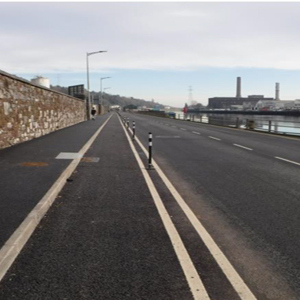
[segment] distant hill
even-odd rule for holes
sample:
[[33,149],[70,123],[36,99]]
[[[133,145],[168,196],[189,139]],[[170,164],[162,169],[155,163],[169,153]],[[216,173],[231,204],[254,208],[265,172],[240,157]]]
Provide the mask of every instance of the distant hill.
[[[103,93],[102,98],[102,104],[107,106],[114,105],[118,105],[122,107],[123,107],[131,105],[138,106],[145,106],[149,108],[158,107],[162,108],[165,106],[164,105],[157,103],[153,101],[148,101],[131,97],[127,97],[118,95],[106,94],[108,93]],[[63,93],[68,94],[68,87],[54,86],[51,85],[50,88],[56,91]],[[92,91],[91,93],[90,91],[91,97],[97,103],[101,97],[100,93]]]

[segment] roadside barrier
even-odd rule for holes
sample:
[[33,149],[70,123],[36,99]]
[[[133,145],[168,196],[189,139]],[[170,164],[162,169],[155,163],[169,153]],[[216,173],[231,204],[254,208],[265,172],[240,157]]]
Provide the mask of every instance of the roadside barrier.
[[[148,160],[148,168],[149,170],[153,169],[152,162],[152,134],[153,133],[149,132],[149,140],[148,153],[149,153]],[[119,114],[120,118],[121,116],[121,121],[122,121],[125,128],[127,128],[128,131],[130,131],[129,120],[129,118],[123,117],[123,116]],[[135,141],[135,136],[136,130],[135,132],[136,127],[135,125],[135,121],[132,121],[132,140]]]

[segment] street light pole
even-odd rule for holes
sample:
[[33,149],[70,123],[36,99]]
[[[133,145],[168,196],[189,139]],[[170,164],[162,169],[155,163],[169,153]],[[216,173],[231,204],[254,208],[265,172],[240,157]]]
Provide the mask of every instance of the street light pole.
[[108,52],[106,51],[96,51],[98,52],[94,52],[86,53],[87,72],[87,91],[88,93],[86,101],[87,116],[87,120],[90,120],[90,102],[91,104],[90,97],[90,93],[89,76],[89,56],[94,54]]
[[102,104],[102,80],[107,79],[112,77],[103,77],[101,78],[100,79],[100,87],[101,97],[100,101],[101,103],[99,104]]

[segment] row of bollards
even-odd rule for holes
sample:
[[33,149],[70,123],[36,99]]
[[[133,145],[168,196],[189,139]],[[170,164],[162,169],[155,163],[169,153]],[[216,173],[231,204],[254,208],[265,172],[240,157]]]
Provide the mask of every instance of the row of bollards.
[[[152,164],[152,134],[153,133],[149,132],[148,153],[148,170],[153,169]],[[127,130],[128,131],[129,131],[130,125],[129,118],[125,117],[124,117],[120,115],[122,121],[124,125]],[[135,141],[136,130],[135,121],[132,121],[132,141]]]

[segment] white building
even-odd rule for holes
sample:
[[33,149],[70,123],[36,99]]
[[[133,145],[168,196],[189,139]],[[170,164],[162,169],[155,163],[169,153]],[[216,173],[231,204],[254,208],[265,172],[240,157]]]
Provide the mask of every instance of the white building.
[[31,79],[31,82],[34,84],[46,87],[46,88],[50,88],[50,80],[47,78],[41,76],[37,76],[36,78]]
[[[254,109],[259,111],[264,110],[293,110],[295,107],[295,101],[292,100],[288,101],[265,100],[261,100],[259,101],[258,101]],[[299,102],[299,108],[300,106],[300,100]]]

